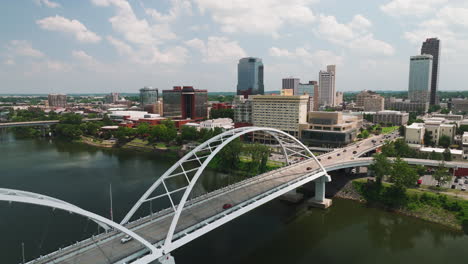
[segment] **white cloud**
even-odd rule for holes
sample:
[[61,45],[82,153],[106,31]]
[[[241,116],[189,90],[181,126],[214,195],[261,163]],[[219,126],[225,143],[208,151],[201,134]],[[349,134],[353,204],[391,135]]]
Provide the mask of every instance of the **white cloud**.
[[231,33],[236,32],[241,32],[265,34],[274,36],[278,36],[278,32],[286,23],[302,25],[311,23],[315,20],[315,16],[309,6],[317,0],[291,0],[287,1],[281,0],[258,0],[254,1],[248,0],[231,0],[227,1],[211,0],[195,0],[199,8],[202,13],[210,13],[214,21],[220,24],[222,31]]
[[15,61],[12,59],[6,59],[4,62],[5,65],[15,65]]
[[236,41],[231,41],[224,37],[218,37],[210,36],[206,42],[196,38],[188,41],[185,44],[190,47],[199,50],[203,57],[202,61],[205,62],[210,63],[233,62],[241,58],[246,56],[246,52],[242,49]]
[[51,8],[57,8],[61,6],[60,4],[49,0],[34,0],[35,3],[40,6],[45,6]]
[[448,0],[393,0],[385,4],[380,6],[380,9],[385,13],[392,16],[420,16],[427,15],[436,11],[438,7],[448,2]]
[[348,48],[353,51],[366,55],[393,55],[395,51],[391,45],[381,40],[375,39],[372,33],[369,32],[369,28],[372,27],[371,21],[361,15],[356,15],[348,24],[342,24],[338,22],[334,16],[330,16],[320,15],[318,27],[314,30],[317,37],[324,39],[332,43]]
[[27,41],[23,40],[12,40],[7,47],[8,52],[10,53],[6,55],[9,56],[13,56],[15,55],[27,57],[40,58],[46,56],[42,52],[38,50],[33,48],[31,44]]
[[45,30],[63,32],[68,34],[72,34],[78,41],[86,43],[95,43],[100,41],[102,38],[95,33],[87,29],[80,21],[76,20],[70,20],[66,18],[57,15],[54,17],[49,17],[35,21],[41,28]]
[[155,9],[149,8],[145,8],[145,13],[150,16],[155,20],[159,22],[166,23],[172,22],[174,21],[182,15],[192,15],[192,5],[190,1],[184,0],[171,0],[172,4],[171,8],[167,14],[164,14]]
[[308,49],[304,47],[299,47],[292,51],[275,47],[269,49],[269,54],[274,57],[278,57],[282,58],[293,59],[302,61],[305,65],[318,65],[322,67],[326,65],[334,64],[337,65],[344,65],[344,60],[342,56],[337,55],[330,51],[324,50],[319,50],[312,52]]

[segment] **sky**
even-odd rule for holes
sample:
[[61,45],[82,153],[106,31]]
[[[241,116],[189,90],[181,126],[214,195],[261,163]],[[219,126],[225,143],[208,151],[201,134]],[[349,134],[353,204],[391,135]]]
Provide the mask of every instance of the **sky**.
[[265,91],[280,90],[282,77],[298,77],[303,82],[317,80],[319,71],[329,64],[337,64],[336,85],[338,91],[383,90],[408,90],[409,57],[419,54],[422,42],[428,37],[438,37],[442,42],[439,90],[466,90],[468,81],[467,67],[468,55],[468,0],[216,0],[14,0],[0,2],[0,93],[83,93],[136,92],[145,85],[167,90],[174,86],[186,85],[215,92],[235,92],[237,82],[237,63],[240,58],[249,56],[262,58],[265,69]]

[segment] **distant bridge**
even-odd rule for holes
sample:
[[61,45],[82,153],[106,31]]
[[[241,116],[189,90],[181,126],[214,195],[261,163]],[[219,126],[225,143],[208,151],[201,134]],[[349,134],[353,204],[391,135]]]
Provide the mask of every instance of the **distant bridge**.
[[[46,120],[42,121],[34,121],[20,122],[16,122],[0,123],[0,129],[3,128],[22,127],[31,127],[44,126],[48,126],[58,124],[60,123],[60,120]],[[84,119],[81,121],[85,122],[96,121],[100,121],[103,119],[101,118],[91,118],[87,119]]]

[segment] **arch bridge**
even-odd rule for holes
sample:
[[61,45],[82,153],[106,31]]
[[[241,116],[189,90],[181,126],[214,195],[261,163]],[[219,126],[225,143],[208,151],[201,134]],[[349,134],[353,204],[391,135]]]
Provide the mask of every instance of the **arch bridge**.
[[[169,255],[172,251],[224,224],[268,202],[309,182],[314,181],[316,186],[315,201],[324,202],[325,183],[331,180],[325,169],[311,151],[293,136],[276,129],[260,127],[245,127],[227,131],[212,138],[196,147],[177,162],[151,185],[119,224],[70,205],[66,206],[56,201],[52,205],[50,200],[36,200],[30,203],[58,208],[72,212],[79,211],[81,215],[112,227],[114,231],[94,237],[92,241],[87,240],[28,263],[84,263],[91,264],[143,262],[148,263],[155,260],[159,263],[174,263],[174,259]],[[256,133],[264,133],[277,141],[285,166],[252,177],[238,178],[233,182],[212,190],[206,189],[203,184],[203,173],[208,166],[220,153],[224,149],[229,149],[232,142],[241,137],[251,136]],[[145,206],[162,205],[162,201],[168,202],[169,206],[137,220],[133,220]],[[121,235],[116,234],[117,230],[131,236],[134,240],[127,243],[120,243]],[[10,199],[14,202],[23,202],[17,199]]]

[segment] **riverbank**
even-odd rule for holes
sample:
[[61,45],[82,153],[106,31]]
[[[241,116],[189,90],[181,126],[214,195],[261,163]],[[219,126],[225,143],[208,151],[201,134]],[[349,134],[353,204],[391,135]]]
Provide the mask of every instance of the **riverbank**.
[[[408,189],[405,195],[403,205],[395,208],[391,208],[386,204],[388,197],[376,196],[375,190],[370,189],[367,179],[361,179],[350,180],[335,196],[336,197],[365,203],[370,206],[379,208],[396,213],[421,219],[430,222],[440,224],[455,230],[464,232],[468,235],[468,201],[460,198],[439,193],[435,193],[424,189]],[[391,185],[387,183],[383,183],[381,193],[388,193]]]

